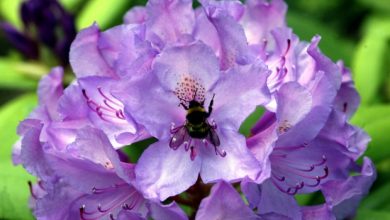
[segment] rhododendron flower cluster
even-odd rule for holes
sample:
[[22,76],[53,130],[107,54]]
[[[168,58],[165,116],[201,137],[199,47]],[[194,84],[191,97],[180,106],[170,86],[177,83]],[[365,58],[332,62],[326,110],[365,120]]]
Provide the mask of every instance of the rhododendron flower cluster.
[[[215,1],[203,0],[198,8],[193,8],[192,0],[150,0],[146,6],[133,7],[124,17],[124,24],[102,31],[96,23],[80,32],[72,44],[69,57],[76,79],[65,89],[62,85],[63,70],[58,66],[41,80],[38,91],[40,105],[19,125],[18,133],[21,137],[14,147],[13,158],[15,164],[22,164],[26,170],[37,177],[37,182],[30,185],[32,210],[38,219],[316,219],[341,219],[353,216],[359,202],[368,191],[376,176],[375,168],[369,158],[364,158],[361,166],[356,162],[363,154],[370,139],[363,130],[348,123],[360,102],[349,71],[341,62],[335,63],[321,53],[318,47],[320,36],[314,36],[310,42],[302,42],[285,23],[286,5],[282,0]],[[254,125],[248,138],[240,134],[239,129],[244,120],[259,107],[266,109],[263,115]],[[294,195],[321,192],[326,202],[313,206],[299,206]],[[150,138],[157,140],[146,148],[136,162],[131,162],[126,153],[137,150],[134,143]]]

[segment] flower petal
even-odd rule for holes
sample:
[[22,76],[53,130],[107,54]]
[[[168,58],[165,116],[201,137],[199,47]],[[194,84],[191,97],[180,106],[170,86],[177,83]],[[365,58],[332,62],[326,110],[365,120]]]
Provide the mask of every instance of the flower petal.
[[258,209],[257,213],[262,215],[275,213],[285,217],[288,217],[292,219],[301,219],[300,207],[293,196],[287,194],[282,192],[275,187],[271,180],[267,180],[260,185],[249,181],[244,181],[241,186],[243,191],[249,202],[252,207],[257,207]]
[[250,51],[247,42],[244,31],[242,28],[229,13],[226,9],[220,5],[216,4],[212,4],[206,1],[202,4],[210,21],[214,26],[217,32],[219,38],[219,42],[221,46],[220,61],[221,70],[225,70],[237,64],[248,64],[253,58],[249,52]]
[[196,157],[193,162],[190,158],[189,152],[185,151],[184,147],[174,150],[169,147],[169,140],[161,140],[150,146],[144,151],[139,160],[135,170],[137,185],[146,198],[164,200],[170,196],[176,195],[184,191],[196,182],[200,170],[201,164],[200,157]]
[[246,9],[243,17],[240,21],[245,31],[246,36],[248,40],[249,44],[259,44],[266,40],[270,37],[270,32],[274,29],[278,27],[285,27],[285,15],[287,10],[287,6],[285,2],[281,0],[274,0],[270,2],[265,0],[247,0],[246,3]]
[[205,183],[214,182],[218,180],[233,181],[243,178],[247,176],[254,180],[258,176],[261,171],[261,168],[258,162],[247,148],[244,137],[236,132],[226,129],[218,129],[216,131],[219,136],[221,143],[218,147],[222,150],[226,152],[226,156],[222,157],[216,154],[213,146],[204,147],[200,146],[200,156],[202,159],[202,166],[200,175]]
[[93,24],[93,25],[81,31],[76,37],[71,46],[69,57],[69,60],[73,70],[77,77],[89,76],[91,75],[106,76],[115,77],[116,75],[106,61],[102,56],[98,48],[98,41],[100,34],[97,24]]
[[196,217],[197,220],[210,219],[218,219],[241,220],[254,220],[259,219],[249,207],[247,207],[237,191],[228,183],[221,181],[214,185],[209,196],[203,199],[197,212]]
[[376,171],[374,166],[372,162],[369,158],[365,157],[363,163],[361,170],[361,174],[358,176],[352,176],[345,180],[338,180],[332,181],[325,183],[322,187],[322,191],[324,195],[328,205],[332,208],[333,213],[336,215],[337,219],[343,219],[348,218],[354,216],[356,210],[362,198],[367,194],[368,194],[369,190],[376,178]]
[[151,218],[155,220],[164,220],[169,219],[180,220],[184,220],[188,219],[186,215],[180,207],[180,206],[173,202],[167,205],[163,205],[159,203],[150,202],[148,207],[150,212]]
[[152,136],[159,138],[165,138],[171,136],[170,132],[171,124],[175,122],[175,126],[184,124],[185,116],[185,111],[182,107],[177,105],[181,102],[172,92],[167,91],[161,87],[160,83],[154,74],[147,74],[146,76],[137,80],[124,81],[115,88],[114,87],[113,95],[125,105],[125,112],[126,116],[133,117],[137,124],[145,127],[146,131]]
[[160,81],[162,86],[171,91],[176,91],[177,83],[181,81],[183,77],[188,76],[198,81],[206,90],[206,91],[210,89],[219,77],[218,61],[212,50],[208,46],[201,42],[189,43],[191,44],[170,47],[165,49],[155,60],[153,66],[153,73],[157,76]]
[[147,18],[146,8],[142,6],[134,6],[127,12],[126,13],[124,17],[124,23],[129,24],[139,24],[144,23]]
[[214,110],[211,116],[217,123],[220,126],[234,130],[238,130],[242,122],[254,111],[257,106],[267,103],[269,99],[269,92],[266,83],[268,72],[263,63],[257,63],[252,65],[236,67],[222,75],[212,92],[215,94],[215,103]]
[[146,7],[147,14],[147,18],[146,23],[148,32],[147,35],[149,35],[148,39],[153,38],[153,35],[157,35],[163,43],[168,42],[174,42],[183,34],[191,34],[194,26],[194,13],[192,7],[192,0],[149,0]]

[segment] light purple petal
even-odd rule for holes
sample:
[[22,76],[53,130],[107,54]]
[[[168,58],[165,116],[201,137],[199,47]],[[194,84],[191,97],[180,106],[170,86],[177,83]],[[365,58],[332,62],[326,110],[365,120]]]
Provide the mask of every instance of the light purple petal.
[[160,81],[162,86],[171,91],[175,91],[179,83],[186,77],[192,78],[200,83],[204,87],[206,91],[212,87],[219,77],[219,73],[218,60],[211,49],[206,45],[200,42],[195,42],[190,44],[166,48],[155,60],[153,66],[153,73],[157,76]]
[[132,182],[134,177],[133,170],[129,164],[126,164],[120,161],[118,154],[112,146],[107,137],[102,131],[95,128],[90,127],[86,127],[77,131],[77,137],[74,143],[68,146],[68,153],[72,155],[77,158],[86,159],[109,169],[113,169],[117,174],[121,178],[128,182]]
[[350,176],[346,181],[339,180],[331,181],[327,183],[322,186],[322,191],[324,195],[328,205],[332,208],[333,213],[336,215],[337,219],[342,219],[346,218],[353,217],[360,202],[363,197],[368,194],[369,190],[376,178],[376,171],[374,166],[372,162],[369,158],[365,157],[363,163],[361,170],[361,174],[357,176]]
[[63,77],[63,71],[62,67],[57,67],[52,69],[50,73],[42,78],[39,84],[38,90],[39,104],[45,106],[51,118],[57,118],[59,117],[57,111],[58,100],[63,93],[62,79]]
[[287,5],[281,0],[274,0],[270,2],[265,0],[250,0],[246,2],[245,13],[243,17],[240,21],[245,31],[246,36],[248,40],[249,44],[260,44],[263,40],[267,40],[271,31],[276,28],[285,26],[285,16],[287,9]]
[[302,86],[295,82],[290,82],[283,85],[278,91],[276,95],[278,106],[276,113],[277,118],[279,126],[279,132],[280,134],[284,133],[283,129],[286,128],[287,130],[291,127],[294,126],[304,118],[308,114],[312,107],[312,97],[309,91]]
[[180,207],[180,206],[173,202],[167,205],[157,204],[159,203],[150,202],[148,206],[150,213],[149,213],[152,219],[157,220],[165,220],[169,219],[180,220],[185,220],[189,218],[186,215]]
[[331,111],[331,107],[317,106],[312,108],[310,112],[306,116],[306,117],[294,126],[292,127],[286,132],[280,135],[277,141],[276,146],[297,146],[301,144],[306,143],[315,138],[324,126],[328,118]]
[[116,75],[112,69],[106,61],[102,56],[98,48],[98,41],[100,36],[100,32],[97,24],[93,24],[93,25],[81,31],[76,37],[71,46],[69,57],[72,68],[77,77],[90,76],[96,75],[97,76],[104,76],[115,77]]
[[233,130],[238,130],[242,122],[254,111],[257,106],[267,103],[269,99],[269,92],[266,86],[266,82],[268,74],[268,71],[262,63],[256,63],[256,64],[245,66],[241,66],[233,69],[223,74],[212,92],[216,95],[215,96],[213,111],[211,118],[215,119],[218,125],[225,128],[229,127]]
[[336,220],[336,218],[333,214],[329,208],[325,203],[324,205],[310,206],[308,206],[302,207],[302,219],[305,220],[310,220],[314,219],[323,220]]
[[194,161],[191,160],[189,153],[185,151],[184,147],[174,150],[169,147],[169,140],[161,140],[156,143],[151,145],[144,151],[139,160],[135,170],[137,185],[146,198],[164,200],[170,196],[176,195],[184,191],[196,182],[201,166],[201,161],[200,157],[196,157]]
[[237,64],[248,64],[253,58],[249,52],[249,48],[247,42],[244,31],[242,28],[229,13],[226,9],[220,5],[208,2],[203,4],[207,16],[216,29],[219,39],[219,43],[221,48],[220,57],[220,65],[222,70],[225,70]]
[[183,124],[185,119],[185,110],[179,105],[180,101],[171,91],[167,91],[162,88],[157,78],[154,74],[149,74],[143,78],[133,81],[123,82],[113,91],[113,95],[124,103],[125,107],[125,114],[131,116],[140,125],[144,126],[148,133],[153,136],[158,138],[162,138],[170,136],[170,130],[172,122],[178,125]]
[[196,215],[196,220],[211,219],[218,219],[241,220],[252,220],[259,219],[249,207],[247,207],[236,190],[228,183],[221,181],[214,185],[209,196],[203,199],[201,203],[198,211]]
[[280,191],[280,190],[275,187],[271,180],[267,180],[260,185],[249,181],[244,181],[241,185],[243,192],[248,199],[249,204],[253,207],[257,207],[258,213],[262,215],[267,214],[272,214],[272,213],[291,218],[292,219],[301,219],[301,215],[300,208],[295,199],[294,196],[289,195]]
[[208,146],[206,147],[200,146],[200,156],[202,159],[201,175],[202,179],[205,183],[214,182],[218,180],[233,181],[238,180],[247,176],[254,180],[258,176],[261,171],[260,165],[249,150],[246,145],[244,137],[236,132],[226,129],[217,129],[217,133],[219,136],[221,143],[219,147],[221,150],[226,152],[226,156],[222,157],[216,154],[213,146]]
[[132,7],[128,12],[127,11],[124,17],[124,23],[129,24],[140,24],[145,22],[147,18],[146,8],[142,6],[134,6],[136,7]]
[[[156,34],[164,44],[167,42],[174,42],[183,34],[191,34],[194,26],[194,20],[195,22],[194,13],[192,7],[192,0],[149,0],[146,6],[147,16],[146,24],[148,32],[148,39],[152,39]],[[163,46],[162,44],[157,46]]]
[[273,150],[275,143],[277,139],[277,133],[275,127],[277,123],[273,123],[270,127],[248,138],[247,138],[246,142],[248,147],[261,166],[262,168],[261,174],[254,180],[258,183],[262,183],[266,179],[270,177],[271,173],[271,163],[269,157]]
[[[121,81],[111,79],[106,77],[97,77],[93,76],[91,77],[86,77],[79,79],[79,84],[82,89],[83,103],[85,103],[89,106],[88,116],[92,123],[104,131],[109,137],[115,148],[118,148],[124,145],[131,144],[132,142],[137,140],[138,134],[142,130],[138,130],[138,126],[134,121],[131,115],[124,113],[124,104],[111,95],[111,92]],[[120,136],[126,135],[129,142],[125,143],[118,143],[117,137]]]

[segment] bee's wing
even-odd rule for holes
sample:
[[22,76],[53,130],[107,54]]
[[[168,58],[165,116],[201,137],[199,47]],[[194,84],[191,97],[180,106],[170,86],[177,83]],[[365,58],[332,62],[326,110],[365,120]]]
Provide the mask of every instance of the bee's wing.
[[180,127],[176,128],[171,139],[169,145],[172,149],[176,149],[181,145],[182,145],[185,140],[188,140],[189,136],[189,135],[185,126],[184,125]]
[[209,132],[209,134],[207,136],[207,140],[215,146],[216,146],[216,147],[220,145],[220,140],[215,130],[215,128],[214,130],[211,126]]

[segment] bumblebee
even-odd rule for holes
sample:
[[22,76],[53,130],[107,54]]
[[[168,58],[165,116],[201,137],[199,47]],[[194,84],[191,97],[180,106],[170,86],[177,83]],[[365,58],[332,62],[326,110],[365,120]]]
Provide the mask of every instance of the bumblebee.
[[198,102],[195,98],[196,95],[194,95],[193,99],[188,102],[188,106],[181,102],[180,105],[187,111],[186,120],[185,124],[176,128],[172,129],[171,132],[173,135],[170,142],[170,146],[175,149],[185,142],[190,143],[192,138],[197,139],[201,139],[206,140],[210,143],[215,147],[220,146],[220,141],[218,136],[215,130],[216,126],[210,124],[207,120],[212,112],[212,108],[214,100],[214,94],[208,108],[208,112],[207,113],[204,107],[204,101]]

